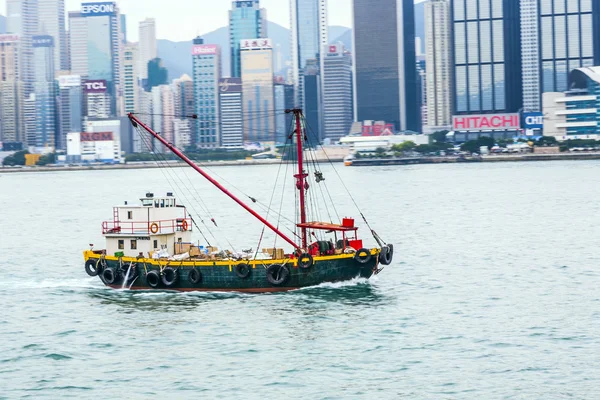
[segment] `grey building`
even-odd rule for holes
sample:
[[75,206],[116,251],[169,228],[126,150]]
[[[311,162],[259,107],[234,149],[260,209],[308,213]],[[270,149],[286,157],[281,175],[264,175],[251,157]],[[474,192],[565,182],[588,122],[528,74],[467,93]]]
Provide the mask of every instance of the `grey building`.
[[67,146],[67,134],[74,132],[81,132],[83,128],[82,126],[83,114],[83,95],[81,77],[76,75],[67,75],[58,77],[58,105],[57,103],[58,113],[59,133],[57,136],[57,148],[65,150]]
[[59,136],[58,126],[56,116],[56,99],[57,95],[56,91],[54,59],[54,41],[52,36],[46,35],[34,35],[32,39],[34,71],[35,115],[36,127],[35,142],[28,143],[30,146],[56,148],[57,136]]
[[243,148],[244,135],[243,128],[243,122],[242,83],[241,78],[235,77],[223,78],[219,80],[219,94],[221,125],[221,146],[225,148]]
[[354,99],[356,120],[383,120],[394,125],[396,130],[421,132],[421,117],[418,99],[414,23],[414,0],[354,0],[353,16],[353,52],[355,60],[354,71]]
[[322,53],[323,59],[323,138],[329,138],[333,140],[337,140],[342,137],[348,135],[353,121],[352,98],[352,56],[349,52],[345,51],[343,44],[339,43],[329,45],[324,47]]
[[522,77],[520,15],[520,6],[518,1],[510,0],[451,0],[451,29],[453,79],[452,100],[454,114],[518,112],[522,107]]

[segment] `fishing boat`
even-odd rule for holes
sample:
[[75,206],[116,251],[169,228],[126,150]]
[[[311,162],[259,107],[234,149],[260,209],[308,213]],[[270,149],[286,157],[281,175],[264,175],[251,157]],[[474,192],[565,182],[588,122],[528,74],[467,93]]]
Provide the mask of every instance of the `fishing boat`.
[[[324,176],[315,160],[305,159],[305,154],[310,152],[310,143],[306,120],[299,108],[284,111],[293,114],[295,127],[288,137],[288,154],[294,154],[294,159],[281,160],[282,163],[292,163],[294,171],[292,175],[297,211],[289,234],[284,232],[279,221],[275,224],[262,215],[232,192],[162,136],[154,131],[134,114],[127,115],[134,128],[143,136],[158,141],[261,223],[264,229],[272,230],[275,237],[286,243],[287,248],[277,246],[237,251],[211,246],[205,233],[211,222],[198,224],[199,215],[193,215],[171,191],[162,197],[149,192],[140,198],[140,203],[114,206],[112,220],[102,222],[102,233],[106,242],[105,249],[95,249],[93,244],[83,253],[85,270],[89,276],[98,276],[105,285],[117,289],[200,291],[232,291],[258,293],[286,291],[331,282],[347,281],[357,278],[370,278],[392,262],[394,248],[392,244],[385,243],[369,225],[363,213],[359,211],[377,246],[366,247],[358,234],[358,227],[354,218],[345,217],[340,220],[308,219],[314,215],[320,215],[315,208],[315,191],[323,195]],[[202,241],[193,242],[196,230],[202,237]],[[258,203],[256,199],[248,196],[253,206]]]

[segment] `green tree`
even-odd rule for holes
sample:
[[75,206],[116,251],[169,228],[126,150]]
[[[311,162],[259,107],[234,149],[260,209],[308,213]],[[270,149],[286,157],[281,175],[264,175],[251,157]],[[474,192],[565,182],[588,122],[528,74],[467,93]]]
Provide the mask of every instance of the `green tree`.
[[56,153],[53,152],[42,156],[40,158],[36,164],[37,165],[42,166],[50,164],[54,164],[56,161]]
[[401,153],[403,152],[407,152],[412,150],[417,146],[414,142],[410,141],[406,141],[399,144],[396,144],[392,146],[392,151]]
[[26,150],[22,150],[17,152],[12,155],[5,158],[3,162],[3,165],[11,166],[20,165],[25,165],[25,155],[30,153]]
[[446,141],[446,135],[450,132],[447,130],[443,130],[441,131],[437,131],[432,134],[429,136],[431,144],[432,143],[445,143]]

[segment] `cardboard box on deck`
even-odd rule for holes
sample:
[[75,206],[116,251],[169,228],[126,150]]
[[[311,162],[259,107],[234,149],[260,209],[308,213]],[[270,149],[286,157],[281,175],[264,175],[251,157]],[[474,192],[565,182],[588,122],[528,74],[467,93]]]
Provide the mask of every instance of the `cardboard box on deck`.
[[282,259],[285,257],[284,250],[280,248],[263,248],[262,251],[263,253],[267,253],[272,257],[276,259]]
[[198,246],[193,246],[189,249],[189,253],[191,257],[199,256],[202,254]]
[[190,243],[186,243],[179,242],[175,243],[175,253],[176,255],[185,253],[190,251],[192,247],[192,244]]

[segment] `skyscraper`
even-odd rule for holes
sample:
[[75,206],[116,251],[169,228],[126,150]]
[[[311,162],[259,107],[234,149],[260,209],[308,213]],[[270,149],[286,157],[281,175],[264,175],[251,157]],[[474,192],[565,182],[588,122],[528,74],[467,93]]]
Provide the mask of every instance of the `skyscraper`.
[[221,142],[223,147],[228,148],[242,148],[244,139],[243,127],[242,94],[242,83],[241,78],[231,77],[233,78],[222,78],[219,83],[220,99]]
[[456,114],[504,112],[518,112],[522,107],[522,78],[520,16],[519,2],[512,0],[451,0],[451,6],[453,61],[453,108]]
[[139,103],[138,99],[139,95],[139,64],[139,45],[136,43],[129,43],[124,45],[123,56],[123,90],[124,112],[127,113],[132,113],[137,112]]
[[452,121],[451,88],[451,77],[450,12],[448,0],[429,0],[425,5],[425,19],[426,41],[425,49],[426,61],[426,87],[427,109],[427,125],[434,127],[450,126]]
[[54,64],[55,70],[68,70],[67,45],[67,39],[65,27],[65,11],[64,0],[46,0],[38,1],[38,25],[37,34],[48,35],[52,37],[54,42]]
[[57,78],[59,94],[58,98],[59,132],[57,144],[57,148],[65,150],[67,147],[67,134],[75,132],[81,132],[83,115],[82,111],[83,98],[81,77],[76,75],[64,75]]
[[354,101],[357,120],[383,120],[394,125],[395,129],[421,132],[421,118],[418,99],[414,31],[414,0],[354,0],[353,17],[354,51],[355,62],[354,69]]
[[324,58],[323,79],[323,86],[324,90],[323,97],[323,137],[336,140],[344,136],[348,135],[353,121],[352,98],[352,57],[350,53],[345,50],[343,44],[337,43],[324,47],[322,53]]
[[196,122],[196,132],[194,142],[198,147],[207,148],[215,148],[220,146],[220,116],[218,111],[219,101],[219,88],[218,84],[221,76],[221,50],[218,45],[204,44],[203,38],[197,37],[193,42],[192,52],[193,66],[194,96],[196,111],[198,118]]
[[270,39],[248,39],[241,42],[242,73],[244,130],[244,142],[275,142],[274,82],[273,55],[272,43]]
[[121,57],[122,43],[120,39],[120,19],[118,5],[112,1],[102,3],[82,3],[80,12],[69,12],[70,38],[71,72],[89,80],[106,80],[107,91],[112,97],[111,112],[114,116],[117,111],[117,99],[121,82]]
[[247,0],[241,1],[233,0],[232,7],[229,13],[229,34],[231,61],[231,77],[241,77],[240,43],[242,39],[253,38],[263,38],[267,37],[267,29],[266,10],[259,5],[259,0]]
[[292,49],[291,49],[293,68],[293,72],[296,95],[298,96],[297,103],[300,107],[304,107],[304,102],[302,96],[303,90],[302,88],[303,72],[308,60],[320,60],[319,54],[322,47],[328,44],[327,0],[290,0],[291,30],[292,39],[291,42]]
[[148,18],[139,23],[139,75],[141,79],[148,79],[148,62],[158,57],[156,35],[156,23],[154,18]]
[[20,44],[19,59],[20,78],[23,84],[24,95],[27,97],[33,90],[34,73],[33,58],[33,51],[31,43],[31,37],[37,33],[38,25],[38,0],[6,0],[7,14],[6,32],[19,35]]
[[12,143],[19,147],[26,141],[26,137],[24,123],[23,106],[24,102],[23,85],[20,76],[19,62],[20,58],[20,48],[21,44],[18,35],[0,35],[0,73],[0,140],[3,144]]
[[34,90],[36,102],[35,113],[36,128],[35,137],[35,142],[27,143],[31,146],[35,146],[39,148],[56,148],[56,141],[58,134],[56,114],[56,99],[57,95],[56,90],[54,61],[55,57],[53,37],[48,35],[36,35],[32,37],[34,69]]
[[594,0],[571,1],[559,0],[521,0],[521,23],[523,70],[523,86],[524,108],[529,111],[540,111],[541,94],[545,92],[565,92],[568,88],[568,76],[571,71],[580,67],[600,65],[600,1]]
[[2,34],[6,33],[6,17],[2,15],[0,15],[0,34]]

